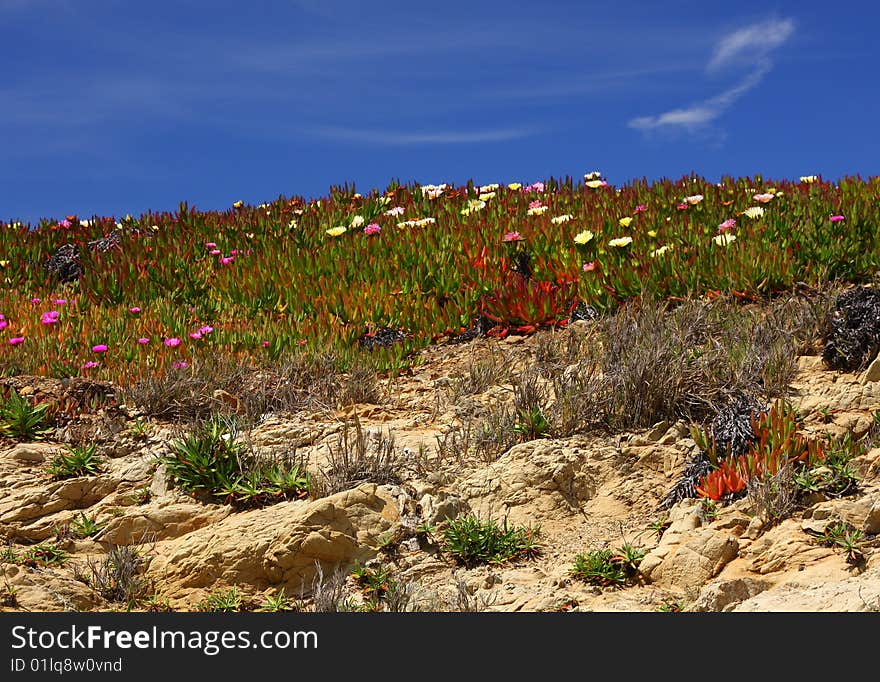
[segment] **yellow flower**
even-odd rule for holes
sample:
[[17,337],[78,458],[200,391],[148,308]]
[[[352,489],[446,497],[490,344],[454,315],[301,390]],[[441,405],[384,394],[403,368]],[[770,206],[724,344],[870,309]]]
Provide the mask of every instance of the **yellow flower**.
[[647,235],[652,238],[656,238],[657,234],[656,230],[651,230],[649,231],[648,231]]
[[467,215],[485,208],[487,202],[480,200],[474,200],[472,199],[468,201],[467,206],[460,211],[460,215]]
[[601,178],[601,173],[598,171],[593,171],[584,175],[584,179],[590,181],[588,180],[593,180]]
[[574,240],[576,244],[585,244],[594,238],[594,234],[589,230],[585,230],[575,235]]
[[672,245],[665,245],[654,250],[649,253],[650,257],[655,258],[653,257],[661,256],[667,253],[673,249]]
[[336,237],[346,232],[347,228],[344,226],[337,226],[326,230],[326,234],[330,235],[332,237]]
[[521,183],[511,183],[509,184],[508,185],[508,189],[512,190],[514,191],[519,190],[523,187]]
[[603,186],[605,183],[601,180],[590,180],[585,183],[587,187],[593,188],[597,188]]
[[362,195],[359,193],[354,193],[353,196],[354,199],[358,199],[362,198]]
[[5,268],[9,263],[9,261],[7,260],[0,260],[0,268]]
[[628,228],[631,223],[633,219],[632,217],[624,217],[618,220],[620,226],[626,228],[627,226]]
[[763,207],[759,206],[753,206],[742,212],[750,218],[755,219],[763,215],[764,211]]
[[296,219],[292,219],[288,224],[288,226],[287,226],[289,230],[295,229],[298,225]]
[[808,176],[801,176],[799,179],[801,183],[805,183],[807,184],[815,182],[818,179],[816,175],[810,175]]
[[233,203],[233,207],[237,209],[243,207],[244,203],[242,200],[239,200]]
[[556,224],[561,224],[569,221],[573,219],[573,215],[569,214],[564,214],[551,218],[551,223]]
[[613,239],[608,242],[609,246],[622,248],[632,243],[632,238],[628,236]]
[[726,232],[713,237],[713,242],[720,246],[726,246],[736,240],[736,237],[733,233]]
[[360,227],[364,225],[365,221],[364,217],[360,215],[355,215],[350,222],[350,227],[355,228]]
[[478,197],[480,201],[487,201],[490,199],[494,198],[497,194],[493,191],[488,191],[490,192],[485,192],[481,193]]

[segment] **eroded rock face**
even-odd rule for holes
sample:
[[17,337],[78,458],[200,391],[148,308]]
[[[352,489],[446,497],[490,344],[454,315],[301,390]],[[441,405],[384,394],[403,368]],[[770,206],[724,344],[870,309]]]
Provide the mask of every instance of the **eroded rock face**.
[[374,557],[377,538],[398,522],[399,516],[393,500],[382,488],[373,484],[363,484],[357,488],[313,501],[284,502],[266,508],[238,513],[177,539],[158,543],[156,556],[151,560],[147,574],[159,587],[162,594],[178,595],[219,583],[229,585],[250,585],[259,590],[269,587],[284,587],[288,594],[308,593],[316,573],[316,562],[320,563],[324,572],[329,573],[337,566]]

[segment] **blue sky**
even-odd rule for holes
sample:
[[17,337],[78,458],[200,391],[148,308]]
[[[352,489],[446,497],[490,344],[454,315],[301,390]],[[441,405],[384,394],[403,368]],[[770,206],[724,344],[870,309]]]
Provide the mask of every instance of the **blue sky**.
[[346,181],[364,193],[393,179],[426,183],[527,182],[600,170],[612,185],[696,173],[717,181],[723,175],[783,178],[880,174],[880,88],[878,84],[880,9],[870,2],[645,2],[617,1],[353,2],[346,0],[248,1],[0,0],[0,220],[23,220],[175,210],[182,200],[201,209],[225,209],[237,199],[256,204],[283,196],[319,197]]

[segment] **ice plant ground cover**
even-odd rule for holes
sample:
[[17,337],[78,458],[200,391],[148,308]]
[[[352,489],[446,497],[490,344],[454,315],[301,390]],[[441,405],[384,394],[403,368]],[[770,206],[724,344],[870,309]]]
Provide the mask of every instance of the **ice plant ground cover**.
[[[695,176],[649,182],[643,179],[619,187],[592,172],[577,182],[570,178],[486,186],[397,184],[362,194],[347,186],[335,186],[322,199],[284,198],[255,206],[238,201],[226,211],[201,211],[182,203],[178,211],[123,218],[67,216],[33,225],[0,221],[0,372],[58,376],[84,374],[123,385],[222,357],[253,366],[295,355],[333,351],[341,370],[366,353],[379,369],[402,369],[413,351],[490,319],[489,334],[529,333],[541,327],[564,325],[578,302],[609,312],[636,296],[690,298],[730,292],[745,300],[759,300],[802,283],[816,287],[832,280],[862,281],[880,268],[880,178],[846,177],[834,183],[809,175],[798,181],[727,177],[717,184]],[[69,281],[43,265],[67,243],[77,247],[81,275]],[[386,330],[399,330],[399,342],[365,351],[357,340]]]

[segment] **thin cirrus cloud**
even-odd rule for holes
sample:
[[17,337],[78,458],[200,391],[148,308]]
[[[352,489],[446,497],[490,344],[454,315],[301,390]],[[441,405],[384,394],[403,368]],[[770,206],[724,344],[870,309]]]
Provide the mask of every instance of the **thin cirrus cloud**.
[[324,126],[310,129],[308,133],[333,140],[382,145],[401,146],[440,144],[471,144],[507,141],[526,137],[536,133],[533,129],[515,128],[497,129],[493,130],[410,132],[386,130],[373,130]]
[[770,53],[785,43],[794,34],[794,22],[790,19],[771,20],[746,27],[727,35],[719,42],[706,66],[706,72],[715,73],[725,68],[742,64],[750,67],[751,71],[737,84],[717,95],[687,107],[674,109],[656,115],[637,117],[628,122],[629,127],[644,131],[679,128],[691,130],[705,126],[717,119],[739,99],[758,85],[772,68],[772,62],[769,57]]

